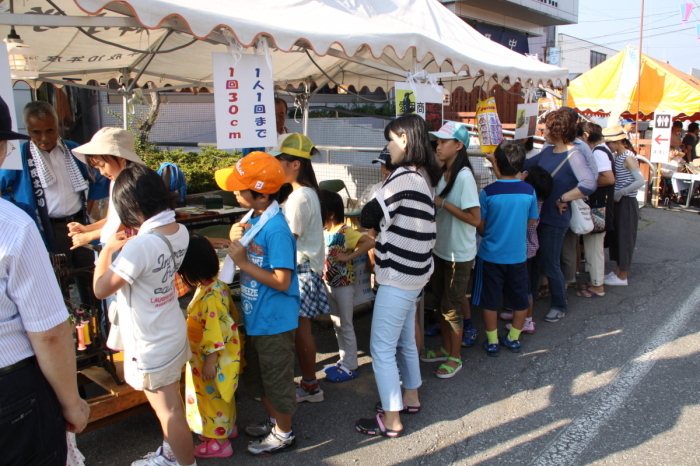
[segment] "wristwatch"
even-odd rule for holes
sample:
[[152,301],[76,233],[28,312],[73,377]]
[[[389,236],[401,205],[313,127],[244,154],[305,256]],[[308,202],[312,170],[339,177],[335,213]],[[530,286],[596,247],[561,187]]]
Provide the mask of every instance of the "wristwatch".
[[566,203],[563,199],[563,196],[560,196],[557,200],[557,202]]

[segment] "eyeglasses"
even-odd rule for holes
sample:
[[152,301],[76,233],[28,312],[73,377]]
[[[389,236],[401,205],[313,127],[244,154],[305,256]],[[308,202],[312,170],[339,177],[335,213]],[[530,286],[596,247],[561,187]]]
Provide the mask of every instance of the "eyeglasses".
[[0,142],[5,144],[0,144],[0,153],[3,157],[12,152],[15,150],[15,146],[9,141],[5,140]]

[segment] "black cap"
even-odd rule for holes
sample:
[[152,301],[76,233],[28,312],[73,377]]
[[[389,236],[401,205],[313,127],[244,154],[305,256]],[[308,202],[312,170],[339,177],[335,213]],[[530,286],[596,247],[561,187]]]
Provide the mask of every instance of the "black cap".
[[6,141],[9,139],[32,139],[25,134],[15,133],[12,129],[12,117],[10,114],[10,110],[2,97],[0,97],[0,141]]
[[372,160],[372,163],[379,163],[386,164],[386,163],[390,158],[390,154],[386,145],[385,147],[380,153],[378,157]]

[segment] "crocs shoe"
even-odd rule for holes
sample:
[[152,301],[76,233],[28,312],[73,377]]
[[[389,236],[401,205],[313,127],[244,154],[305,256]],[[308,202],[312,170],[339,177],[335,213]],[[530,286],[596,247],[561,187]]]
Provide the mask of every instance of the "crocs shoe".
[[521,351],[521,344],[519,340],[509,340],[507,336],[504,336],[500,338],[500,343],[503,347],[504,346],[514,353],[520,353]]
[[323,370],[326,372],[326,380],[331,381],[329,382],[339,383],[358,378],[359,376],[359,370],[352,371],[348,369],[341,365],[336,365],[327,367]]
[[461,347],[470,347],[477,343],[478,332],[473,326],[469,326],[464,328],[463,333],[463,337],[461,343]]
[[198,458],[223,458],[232,456],[234,452],[230,442],[227,440],[224,445],[220,445],[217,440],[213,438],[194,447],[194,456]]
[[483,347],[489,357],[498,357],[499,355],[500,347],[499,343],[490,343],[486,340],[483,344]]

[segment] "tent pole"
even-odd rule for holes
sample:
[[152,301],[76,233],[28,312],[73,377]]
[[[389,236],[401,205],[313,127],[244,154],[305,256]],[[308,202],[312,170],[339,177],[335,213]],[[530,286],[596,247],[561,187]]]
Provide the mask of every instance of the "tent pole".
[[126,93],[122,93],[122,104],[123,128],[124,130],[128,130],[128,124],[127,117],[128,119],[127,101],[128,97]]
[[308,137],[308,130],[309,108],[310,86],[308,80],[304,84],[305,88],[303,104],[303,134]]

